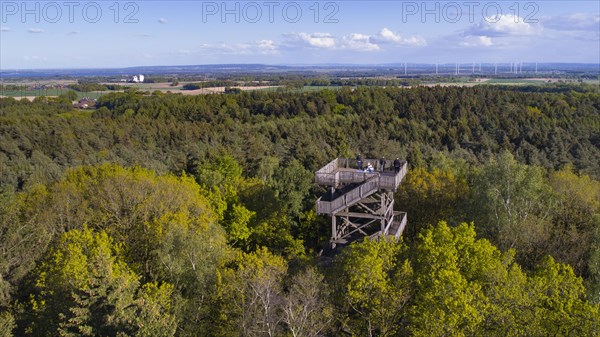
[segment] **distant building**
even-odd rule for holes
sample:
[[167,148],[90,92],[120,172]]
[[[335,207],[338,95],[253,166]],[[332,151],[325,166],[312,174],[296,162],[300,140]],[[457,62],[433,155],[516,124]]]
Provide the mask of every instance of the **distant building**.
[[96,104],[96,100],[88,97],[85,97],[78,101],[77,103],[73,104],[73,107],[79,109],[86,109],[95,108]]
[[131,81],[131,82],[136,83],[143,83],[144,81],[144,75],[140,74],[141,75],[134,75]]

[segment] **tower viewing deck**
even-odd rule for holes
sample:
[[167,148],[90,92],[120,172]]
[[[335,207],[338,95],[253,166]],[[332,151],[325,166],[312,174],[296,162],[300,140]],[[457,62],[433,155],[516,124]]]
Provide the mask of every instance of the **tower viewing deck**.
[[317,213],[330,215],[332,219],[332,233],[331,242],[334,247],[338,243],[346,243],[365,236],[375,237],[387,235],[396,237],[400,236],[407,222],[406,213],[393,211],[394,205],[393,193],[397,190],[407,171],[407,162],[397,160],[362,159],[364,166],[371,165],[371,170],[359,169],[357,161],[345,158],[336,158],[315,173],[315,182],[320,185],[329,187],[328,192],[316,201]]

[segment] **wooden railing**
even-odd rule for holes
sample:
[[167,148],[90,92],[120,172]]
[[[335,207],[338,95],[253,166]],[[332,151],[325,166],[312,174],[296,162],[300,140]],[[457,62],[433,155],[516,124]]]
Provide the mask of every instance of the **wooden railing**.
[[386,229],[386,234],[398,238],[402,233],[407,223],[407,213],[405,212],[394,212],[394,215],[393,220],[391,226],[387,231]]
[[375,173],[363,183],[355,188],[338,197],[330,201],[325,201],[319,198],[316,203],[318,214],[332,214],[353,205],[362,199],[367,197],[375,192],[379,190],[379,176]]
[[400,184],[404,178],[407,172],[407,162],[404,162],[401,167],[398,173],[394,174],[393,176],[389,175],[382,174],[380,181],[380,188],[390,190],[396,191],[397,188]]
[[[358,183],[363,182],[375,175],[380,175],[379,188],[389,190],[395,191],[407,173],[407,162],[403,162],[399,172],[394,174],[390,167],[386,165],[387,171],[381,173],[377,170],[373,172],[365,172],[354,168],[355,161],[343,158],[336,158],[315,173],[315,182],[320,185],[337,187],[341,184]],[[392,161],[388,161],[391,167]],[[369,159],[365,161],[373,161]]]
[[320,185],[335,186],[337,185],[338,176],[339,158],[336,158],[326,165],[320,169],[315,173],[315,182]]

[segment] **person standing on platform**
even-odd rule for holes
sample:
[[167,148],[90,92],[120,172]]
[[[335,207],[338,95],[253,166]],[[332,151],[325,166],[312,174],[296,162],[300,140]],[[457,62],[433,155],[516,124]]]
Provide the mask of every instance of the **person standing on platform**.
[[379,162],[380,166],[380,172],[382,172],[383,173],[385,169],[385,164],[386,162],[385,157],[381,157],[383,158],[380,158]]
[[396,158],[393,163],[395,173],[397,174],[400,170],[401,164],[399,158]]
[[361,154],[359,153],[356,158],[357,164],[358,169],[361,170],[362,170],[362,164],[363,158]]

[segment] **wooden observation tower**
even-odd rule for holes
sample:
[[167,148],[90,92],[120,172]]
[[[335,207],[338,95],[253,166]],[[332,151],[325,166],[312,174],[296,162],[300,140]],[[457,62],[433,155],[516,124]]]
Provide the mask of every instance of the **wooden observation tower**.
[[374,163],[373,172],[368,172],[358,169],[356,160],[343,158],[336,158],[316,172],[315,179],[317,184],[328,187],[328,191],[316,201],[317,213],[331,216],[332,235],[330,241],[333,248],[338,244],[345,244],[366,236],[370,237],[391,236],[398,238],[402,233],[407,222],[406,212],[395,212],[393,194],[397,189],[407,172],[407,161],[402,161],[398,170],[393,167],[393,161],[386,160],[382,170],[379,160],[371,159],[364,159],[363,163]]

